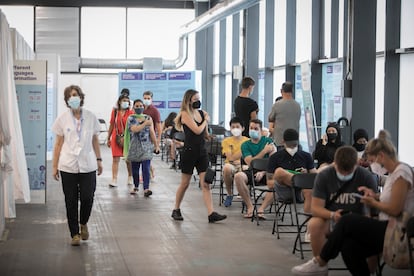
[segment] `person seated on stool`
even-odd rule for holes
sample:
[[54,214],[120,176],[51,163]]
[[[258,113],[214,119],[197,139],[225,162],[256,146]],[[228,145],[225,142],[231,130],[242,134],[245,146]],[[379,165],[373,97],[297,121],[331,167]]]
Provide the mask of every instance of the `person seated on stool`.
[[222,154],[226,157],[224,166],[223,167],[223,175],[224,181],[226,188],[227,194],[226,198],[224,202],[224,206],[227,207],[231,206],[233,198],[233,182],[234,174],[241,171],[241,144],[250,139],[249,138],[241,135],[244,130],[243,123],[239,117],[233,117],[230,121],[230,129],[232,136],[226,138],[221,142],[222,148]]

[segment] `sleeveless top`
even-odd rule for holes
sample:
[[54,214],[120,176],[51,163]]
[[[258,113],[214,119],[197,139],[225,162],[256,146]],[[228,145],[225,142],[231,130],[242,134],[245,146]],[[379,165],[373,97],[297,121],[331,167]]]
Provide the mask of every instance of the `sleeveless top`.
[[[193,132],[189,127],[184,124],[183,123],[183,128],[185,136],[184,145],[185,148],[204,148],[205,142],[205,138],[204,140],[206,130],[204,129],[202,133],[198,134],[198,135]],[[199,126],[204,122],[204,114],[202,110],[199,110],[202,119],[200,123],[194,120],[198,127]]]

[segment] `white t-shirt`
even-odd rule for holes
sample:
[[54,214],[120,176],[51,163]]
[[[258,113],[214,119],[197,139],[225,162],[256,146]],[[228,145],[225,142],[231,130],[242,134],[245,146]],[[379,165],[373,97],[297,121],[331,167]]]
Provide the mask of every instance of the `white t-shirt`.
[[86,173],[94,171],[97,169],[96,155],[93,148],[92,143],[94,135],[99,135],[100,129],[99,121],[93,113],[82,108],[82,115],[80,120],[76,120],[72,113],[73,112],[69,109],[58,117],[52,126],[52,130],[56,135],[63,136],[64,140],[60,154],[58,166],[58,170],[70,173]]
[[[389,202],[391,197],[392,186],[399,177],[401,177],[409,183],[410,187],[406,196],[405,201],[404,210],[411,212],[414,210],[414,194],[413,177],[413,173],[411,168],[406,164],[400,163],[395,169],[387,178],[382,192],[380,196],[380,202]],[[388,220],[389,216],[383,212],[380,212],[379,217],[380,220]]]

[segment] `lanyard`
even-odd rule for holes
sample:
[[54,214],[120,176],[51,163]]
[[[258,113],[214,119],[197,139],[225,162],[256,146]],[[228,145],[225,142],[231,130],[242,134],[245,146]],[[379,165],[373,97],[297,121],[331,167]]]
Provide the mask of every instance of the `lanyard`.
[[79,120],[75,118],[72,112],[71,112],[73,120],[74,127],[76,131],[78,136],[78,140],[82,139],[81,138],[82,131],[83,125],[83,114],[81,110],[81,118]]

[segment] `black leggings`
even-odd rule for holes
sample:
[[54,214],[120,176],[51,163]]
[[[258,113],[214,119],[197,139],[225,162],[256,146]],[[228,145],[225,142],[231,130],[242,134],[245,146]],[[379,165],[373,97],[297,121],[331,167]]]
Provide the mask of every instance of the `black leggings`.
[[323,261],[328,261],[337,257],[340,251],[345,263],[351,274],[361,276],[366,275],[370,276],[370,273],[366,259],[371,256],[382,254],[385,232],[388,221],[382,221],[355,214],[349,214],[343,216],[336,225],[333,231],[328,237],[327,241],[322,249],[320,256]]

